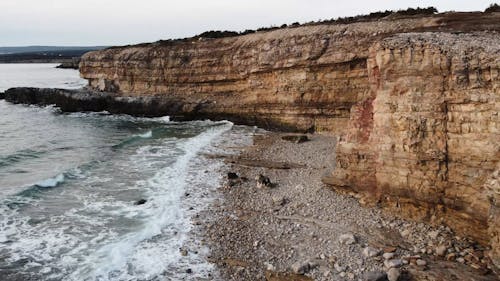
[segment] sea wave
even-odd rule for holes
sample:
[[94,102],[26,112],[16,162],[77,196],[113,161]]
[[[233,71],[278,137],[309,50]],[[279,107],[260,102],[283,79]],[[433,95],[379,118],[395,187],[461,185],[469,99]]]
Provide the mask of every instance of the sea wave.
[[37,151],[29,149],[24,149],[15,152],[9,155],[4,156],[0,156],[0,168],[16,164],[25,160],[35,159],[46,153],[46,151]]
[[[208,146],[213,140],[231,128],[233,123],[224,122],[217,126],[211,127],[194,137],[178,142],[178,148],[184,152],[178,157],[173,164],[159,171],[152,177],[146,180],[148,195],[148,204],[142,206],[140,216],[143,221],[142,227],[136,231],[129,233],[118,238],[114,242],[106,244],[80,262],[80,266],[71,276],[71,280],[136,280],[129,274],[135,274],[130,269],[139,266],[147,268],[136,268],[137,272],[147,272],[148,276],[157,276],[168,270],[168,266],[181,258],[178,250],[186,238],[185,236],[190,227],[190,218],[185,216],[181,207],[181,199],[184,194],[190,175],[190,165],[192,161],[204,147]],[[169,231],[174,230],[178,234],[170,239],[168,243],[163,244],[161,251],[169,254],[163,258],[170,260],[158,265],[155,259],[148,258],[160,254],[157,248],[143,243],[161,234],[168,225]],[[128,211],[122,209],[122,214]]]
[[126,114],[112,114],[107,111],[101,111],[97,112],[80,112],[62,113],[69,117],[76,118],[103,118],[106,120],[127,121],[128,122],[141,122],[164,123],[170,123],[170,116],[152,117],[139,117]]
[[[189,244],[199,240],[189,234],[193,228],[192,217],[205,207],[219,185],[220,177],[217,172],[222,162],[202,156],[205,152],[218,150],[241,145],[233,142],[242,136],[237,132],[232,132],[233,124],[229,122],[196,121],[183,123],[173,123],[133,127],[131,137],[137,138],[138,144],[111,153],[107,156],[32,185],[24,193],[9,197],[9,204],[21,204],[14,209],[0,201],[0,244],[8,256],[4,261],[0,260],[0,276],[4,265],[19,269],[13,276],[14,280],[23,280],[29,278],[40,280],[160,280],[206,279],[209,273],[214,276],[211,265],[205,259],[207,252],[200,246]],[[186,256],[180,255],[179,248],[184,246],[197,251]],[[141,199],[146,199],[146,204],[134,204]],[[192,273],[186,274],[186,268],[192,269]],[[27,260],[26,264],[18,264]]]
[[40,187],[44,188],[55,187],[64,182],[65,178],[64,174],[59,174],[54,177],[47,179],[46,179],[35,184],[34,186]]

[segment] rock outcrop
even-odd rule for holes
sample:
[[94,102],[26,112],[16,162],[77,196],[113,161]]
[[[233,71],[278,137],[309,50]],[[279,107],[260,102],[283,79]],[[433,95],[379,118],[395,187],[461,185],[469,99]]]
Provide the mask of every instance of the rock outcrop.
[[[402,216],[445,224],[492,247],[491,256],[495,264],[500,266],[500,194],[498,178],[500,127],[500,13],[448,13],[431,16],[391,19],[342,25],[316,25],[282,29],[228,38],[173,41],[112,48],[84,55],[80,64],[81,74],[94,90],[112,92],[112,100],[147,100],[150,106],[160,104],[158,114],[180,115],[192,118],[224,118],[242,123],[304,131],[328,132],[339,135],[336,170],[323,180],[338,190],[354,193],[366,202],[379,204]],[[147,106],[134,113],[149,115]],[[127,109],[133,113],[133,104]]]
[[[324,180],[339,189],[360,194],[365,201],[375,202],[405,216],[447,224],[459,232],[469,235],[485,243],[493,242],[498,243],[498,182],[494,178],[500,156],[500,102],[500,43],[498,34],[484,34],[411,33],[393,36],[371,46],[367,65],[371,88],[370,93],[353,107],[347,133],[341,139],[337,148],[337,167],[332,176]],[[495,253],[497,265],[499,255]]]
[[[370,46],[378,40],[396,33],[420,30],[463,30],[497,28],[498,16],[480,14],[447,15],[364,22],[345,25],[317,25],[288,28],[267,32],[260,32],[243,36],[214,39],[183,40],[112,48],[84,55],[80,64],[81,76],[89,80],[90,87],[98,90],[116,92],[126,95],[135,96],[155,95],[160,94],[187,99],[195,98],[203,107],[200,111],[214,116],[221,115],[236,117],[246,123],[267,127],[282,127],[304,131],[327,131],[339,133],[345,129],[350,115],[350,108],[369,91],[366,63]],[[467,19],[457,26],[456,17]]]

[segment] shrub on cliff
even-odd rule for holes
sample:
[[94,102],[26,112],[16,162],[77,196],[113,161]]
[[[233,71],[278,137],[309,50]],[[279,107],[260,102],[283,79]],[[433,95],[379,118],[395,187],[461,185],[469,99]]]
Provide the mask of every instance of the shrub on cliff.
[[500,5],[499,5],[495,3],[493,4],[489,4],[491,5],[487,8],[485,10],[486,13],[499,12],[500,12]]
[[404,16],[413,15],[431,15],[437,13],[438,11],[435,7],[431,7],[423,8],[417,7],[416,9],[412,8],[409,8],[405,10],[400,10],[395,12],[394,14],[399,15],[406,15]]
[[252,34],[250,33],[254,33],[257,31],[248,29],[242,32],[240,32],[241,35]]
[[230,31],[215,31],[211,30],[213,31],[206,31],[194,37],[197,38],[221,38],[238,36],[239,34],[238,32]]

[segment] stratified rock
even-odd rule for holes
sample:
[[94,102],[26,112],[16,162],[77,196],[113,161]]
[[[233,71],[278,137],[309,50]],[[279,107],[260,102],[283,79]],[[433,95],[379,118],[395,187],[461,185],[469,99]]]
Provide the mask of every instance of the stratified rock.
[[[486,33],[466,34],[432,33],[407,33],[387,38],[372,46],[367,63],[372,88],[353,106],[347,131],[340,139],[336,150],[337,164],[332,176],[324,178],[324,182],[344,192],[355,193],[366,202],[380,205],[400,215],[420,220],[429,219],[452,227],[458,234],[471,236],[482,244],[494,244],[491,258],[500,264],[500,241],[498,200],[491,200],[498,191],[498,182],[492,179],[499,162],[499,131],[500,121],[498,117],[500,92],[500,35]],[[438,238],[439,233],[432,233],[431,238]],[[496,184],[486,184],[488,179]]]
[[491,204],[489,212],[488,224],[489,226],[488,232],[492,238],[491,241],[491,257],[494,264],[500,269],[500,161],[495,170],[489,177],[484,184],[484,188],[487,192],[488,197]]

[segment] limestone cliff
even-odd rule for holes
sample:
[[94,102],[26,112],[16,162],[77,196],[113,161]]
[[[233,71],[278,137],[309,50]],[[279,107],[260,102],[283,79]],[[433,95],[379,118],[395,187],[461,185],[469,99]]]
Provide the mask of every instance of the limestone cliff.
[[[376,41],[395,33],[417,30],[444,30],[455,29],[454,15],[436,17],[417,17],[394,20],[385,20],[344,25],[317,25],[283,29],[230,38],[187,40],[111,48],[103,51],[89,53],[83,57],[80,67],[82,77],[88,79],[92,88],[104,91],[120,92],[125,95],[152,95],[165,94],[197,102],[202,101],[197,109],[200,114],[216,116],[223,115],[227,118],[267,127],[286,127],[291,129],[339,132],[346,127],[351,106],[369,91],[366,62],[369,47]],[[495,23],[496,17],[482,15],[480,24],[476,24],[477,18],[470,16],[464,29],[496,27]]]
[[[489,189],[483,186],[494,173],[500,158],[500,102],[500,47],[498,34],[481,33],[475,34],[411,33],[390,37],[372,46],[367,64],[371,86],[370,94],[353,107],[347,133],[341,139],[337,148],[337,170],[326,181],[340,189],[361,193],[366,201],[376,202],[406,216],[447,224],[459,231],[487,243],[491,237],[487,234],[488,216],[498,211],[498,203],[488,200],[488,196],[497,197],[498,182],[490,183]],[[490,224],[490,233],[498,243],[498,220],[496,214]]]
[[495,247],[491,257],[500,266],[498,161],[500,157],[500,73],[500,13],[449,13],[423,17],[413,17],[347,24],[303,26],[228,38],[188,40],[119,47],[86,54],[80,64],[80,72],[94,90],[109,91],[126,96],[151,96],[182,100],[197,105],[189,112],[203,116],[223,117],[243,123],[300,130],[325,131],[340,135],[337,151],[337,169],[323,180],[338,189],[358,194],[364,201],[377,203],[402,215],[448,225],[457,230]]

